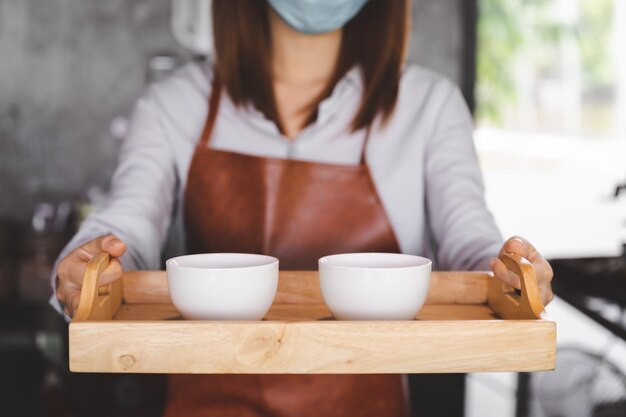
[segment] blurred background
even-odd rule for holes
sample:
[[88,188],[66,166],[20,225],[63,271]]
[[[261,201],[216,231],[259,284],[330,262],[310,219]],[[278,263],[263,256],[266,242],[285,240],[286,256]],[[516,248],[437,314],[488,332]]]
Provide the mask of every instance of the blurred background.
[[[492,417],[523,416],[626,416],[626,105],[626,0],[414,0],[409,60],[444,74],[460,86],[476,119],[475,140],[484,173],[488,203],[504,235],[526,235],[554,264],[557,299],[547,309],[558,324],[558,370],[549,374],[475,374],[444,377],[430,401],[438,405],[429,415]],[[51,292],[49,277],[55,257],[86,215],[103,203],[133,104],[146,85],[166,76],[185,62],[211,54],[210,0],[0,0],[0,416],[94,416],[89,404],[104,402],[96,413],[109,416],[151,416],[158,405],[160,381],[146,377],[73,375],[67,373],[66,325],[46,304]],[[414,376],[411,386],[417,398],[424,383]]]

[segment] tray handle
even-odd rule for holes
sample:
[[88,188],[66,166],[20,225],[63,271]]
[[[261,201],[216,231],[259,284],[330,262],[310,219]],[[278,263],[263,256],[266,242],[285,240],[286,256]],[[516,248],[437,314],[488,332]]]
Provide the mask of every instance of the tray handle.
[[500,260],[504,263],[506,267],[520,278],[521,290],[519,296],[513,287],[492,276],[489,277],[488,296],[488,303],[498,316],[503,319],[540,319],[544,317],[545,311],[541,298],[540,292],[532,264],[522,256],[511,253],[500,255]]
[[76,314],[74,316],[73,321],[104,320],[111,320],[119,308],[122,301],[122,280],[120,279],[103,286],[99,285],[100,276],[108,266],[110,261],[110,254],[103,252],[93,257],[88,263],[84,275],[79,304]]

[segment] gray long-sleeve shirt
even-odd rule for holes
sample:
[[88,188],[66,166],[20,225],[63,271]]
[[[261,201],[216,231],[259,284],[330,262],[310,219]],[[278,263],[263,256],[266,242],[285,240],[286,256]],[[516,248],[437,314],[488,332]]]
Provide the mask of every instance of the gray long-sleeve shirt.
[[[417,66],[407,66],[402,75],[396,109],[386,125],[374,124],[366,152],[367,162],[402,252],[434,258],[435,268],[453,270],[487,269],[489,258],[496,256],[502,243],[502,238],[485,204],[482,179],[472,138],[472,120],[458,88],[440,76]],[[76,235],[60,255],[59,260],[81,244],[101,235],[112,233],[125,242],[128,248],[121,261],[125,269],[155,269],[161,266],[161,256],[171,225],[180,223],[181,204],[191,157],[204,125],[212,77],[210,64],[191,63],[178,70],[173,76],[150,87],[136,105],[129,134],[122,146],[119,163],[112,180],[111,194],[104,208],[86,219]],[[330,97],[320,104],[317,121],[305,128],[295,140],[289,140],[278,131],[276,125],[251,106],[237,108],[227,96],[223,97],[211,144],[215,148],[255,155],[339,164],[358,164],[366,132],[350,132],[349,126],[360,102],[362,87],[360,72],[354,68],[339,82]],[[50,302],[61,312],[60,306],[54,295]]]

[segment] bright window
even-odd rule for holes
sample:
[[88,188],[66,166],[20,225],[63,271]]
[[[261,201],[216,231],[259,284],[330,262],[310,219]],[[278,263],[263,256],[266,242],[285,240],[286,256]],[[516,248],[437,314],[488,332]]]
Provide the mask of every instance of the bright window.
[[480,126],[489,126],[528,131],[546,132],[591,138],[626,137],[626,32],[625,1],[619,0],[480,0],[477,96],[477,115]]
[[626,182],[626,0],[479,0],[476,101],[476,141],[487,186],[487,201],[504,235],[520,234],[526,236],[549,257],[615,256],[621,253],[626,237],[626,196],[614,199],[613,194],[617,186]]

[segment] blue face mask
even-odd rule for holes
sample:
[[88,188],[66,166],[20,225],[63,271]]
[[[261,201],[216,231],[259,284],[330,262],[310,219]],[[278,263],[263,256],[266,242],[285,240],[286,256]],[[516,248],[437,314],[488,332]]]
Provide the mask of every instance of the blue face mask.
[[328,32],[341,28],[343,26],[357,14],[368,0],[267,0],[272,7],[281,18],[294,29],[301,32],[309,34],[316,34]]

